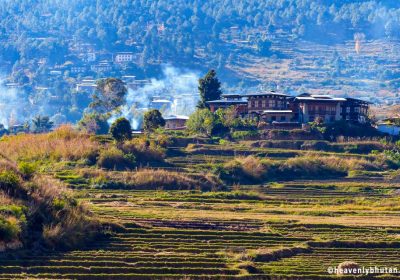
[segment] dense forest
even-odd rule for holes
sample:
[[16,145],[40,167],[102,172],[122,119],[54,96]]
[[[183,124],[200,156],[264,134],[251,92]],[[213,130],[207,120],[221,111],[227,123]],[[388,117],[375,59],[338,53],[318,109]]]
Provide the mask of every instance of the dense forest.
[[327,40],[339,42],[353,37],[355,32],[362,32],[369,38],[394,37],[400,36],[400,4],[396,1],[314,1],[307,0],[225,1],[218,0],[206,1],[98,1],[91,0],[79,1],[38,0],[34,1],[23,0],[18,2],[12,1],[1,1],[0,10],[1,52],[4,60],[11,62],[15,66],[22,64],[29,64],[29,61],[38,57],[44,57],[55,63],[62,63],[68,51],[68,42],[72,38],[95,44],[99,48],[111,51],[134,49],[127,41],[134,39],[135,46],[142,45],[141,52],[144,60],[176,58],[195,60],[195,49],[205,47],[210,55],[229,55],[229,49],[222,47],[224,43],[220,35],[232,27],[238,26],[241,33],[250,34],[252,29],[259,29],[258,36],[253,39],[262,44],[263,36],[281,30],[293,35],[311,40]]

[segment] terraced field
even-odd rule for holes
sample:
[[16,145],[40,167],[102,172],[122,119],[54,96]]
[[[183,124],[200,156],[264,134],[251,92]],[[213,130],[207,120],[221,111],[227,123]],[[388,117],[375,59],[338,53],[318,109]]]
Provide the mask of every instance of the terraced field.
[[[328,274],[327,269],[345,261],[354,261],[363,266],[373,266],[400,267],[400,220],[398,186],[383,176],[368,176],[357,178],[298,180],[271,182],[256,185],[228,186],[227,191],[203,192],[196,190],[167,191],[163,190],[105,190],[92,188],[89,181],[82,178],[70,170],[53,174],[77,189],[76,194],[79,199],[87,202],[92,211],[108,221],[122,224],[121,229],[78,250],[62,253],[50,252],[33,255],[31,251],[5,254],[0,257],[0,279],[225,279],[330,279],[338,276]],[[172,156],[167,159],[171,168],[178,168],[182,171],[193,172],[204,169],[210,162],[225,162],[234,158],[236,153],[225,152],[224,156],[215,156],[216,151],[226,149],[216,145],[207,150],[190,152],[182,148],[180,156]],[[245,153],[275,153],[284,158],[292,156],[288,153],[302,153],[302,151],[285,151],[258,148],[250,149]],[[379,276],[388,279],[398,279],[394,275]],[[373,279],[370,274],[357,279]],[[247,148],[238,146],[237,150],[244,152]],[[348,154],[337,154],[344,157]]]

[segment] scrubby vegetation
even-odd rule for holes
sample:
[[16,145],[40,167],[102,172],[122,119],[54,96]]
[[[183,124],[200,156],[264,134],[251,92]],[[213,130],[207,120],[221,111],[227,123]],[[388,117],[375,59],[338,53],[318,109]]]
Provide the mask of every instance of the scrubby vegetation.
[[[6,136],[0,142],[2,157],[0,164],[0,249],[8,252],[0,257],[0,278],[11,279],[20,277],[89,279],[96,278],[118,279],[191,278],[276,278],[325,279],[328,266],[336,267],[346,261],[368,266],[384,261],[392,266],[400,265],[397,257],[399,232],[397,211],[399,211],[398,180],[397,144],[387,139],[352,140],[348,138],[332,142],[321,140],[286,140],[264,139],[232,141],[230,137],[205,136],[198,138],[190,136],[184,131],[166,132],[159,128],[149,133],[115,141],[111,135],[95,135],[77,131],[70,127],[63,127],[47,134]],[[67,249],[62,255],[50,250]]]
[[13,164],[3,159],[1,163],[0,172],[0,201],[2,202],[0,208],[0,251],[25,247],[34,250],[41,248],[54,249],[68,249],[83,245],[88,241],[101,234],[101,226],[99,221],[92,216],[86,207],[73,198],[70,192],[58,181],[43,175],[29,173],[30,180]]
[[268,180],[270,181],[283,179],[287,180],[299,178],[332,177],[343,177],[354,171],[360,170],[365,171],[371,171],[382,170],[392,163],[384,159],[376,160],[374,162],[358,158],[343,158],[335,156],[304,155],[284,160],[272,160],[259,158],[252,156],[237,158],[222,165],[215,166],[215,172],[219,174],[224,179],[230,182],[258,182]]

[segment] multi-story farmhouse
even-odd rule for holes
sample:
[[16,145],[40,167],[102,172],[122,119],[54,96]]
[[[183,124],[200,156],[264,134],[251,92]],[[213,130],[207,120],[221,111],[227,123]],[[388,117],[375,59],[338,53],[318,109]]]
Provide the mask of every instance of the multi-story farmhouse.
[[243,95],[235,94],[224,94],[221,99],[207,102],[213,112],[220,108],[225,108],[233,106],[237,109],[238,115],[242,116],[257,117],[269,123],[306,123],[311,122],[319,118],[328,123],[340,120],[345,120],[362,123],[367,120],[369,107],[370,103],[362,100],[351,98],[342,98],[325,95],[302,94],[298,96],[290,96],[285,94],[273,92],[267,92],[263,93],[256,93]]
[[224,109],[232,106],[235,108],[238,115],[243,117],[247,115],[248,111],[247,109],[247,105],[248,103],[246,98],[239,94],[222,94],[220,100],[209,101],[207,102],[210,107],[210,110],[213,112],[220,108],[224,108]]

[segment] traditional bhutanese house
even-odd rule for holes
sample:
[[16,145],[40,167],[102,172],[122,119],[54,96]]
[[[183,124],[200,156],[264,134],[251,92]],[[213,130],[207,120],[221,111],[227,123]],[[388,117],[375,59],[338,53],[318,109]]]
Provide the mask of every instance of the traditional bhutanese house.
[[243,116],[247,114],[247,100],[242,95],[238,94],[223,94],[219,100],[208,101],[207,103],[210,107],[210,111],[214,112],[220,108],[224,109],[232,106],[235,107],[238,116]]
[[260,117],[267,122],[289,122],[293,120],[293,111],[289,108],[289,104],[290,96],[281,93],[271,92],[266,92],[262,93],[257,93],[247,94],[248,100],[247,108],[249,116]]
[[346,120],[361,123],[365,123],[368,119],[369,105],[372,103],[358,99],[350,98],[346,98],[346,102],[342,103],[341,114],[343,120]]
[[190,117],[184,116],[172,115],[164,118],[166,123],[165,124],[165,128],[168,129],[172,129],[176,130],[185,129],[186,127],[186,123],[189,118]]
[[304,93],[294,98],[293,107],[295,111],[295,118],[301,123],[305,123],[312,122],[318,118],[322,118],[323,121],[327,123],[337,121],[341,119],[342,107],[343,103],[347,100],[344,98],[333,97],[328,95],[315,95]]

